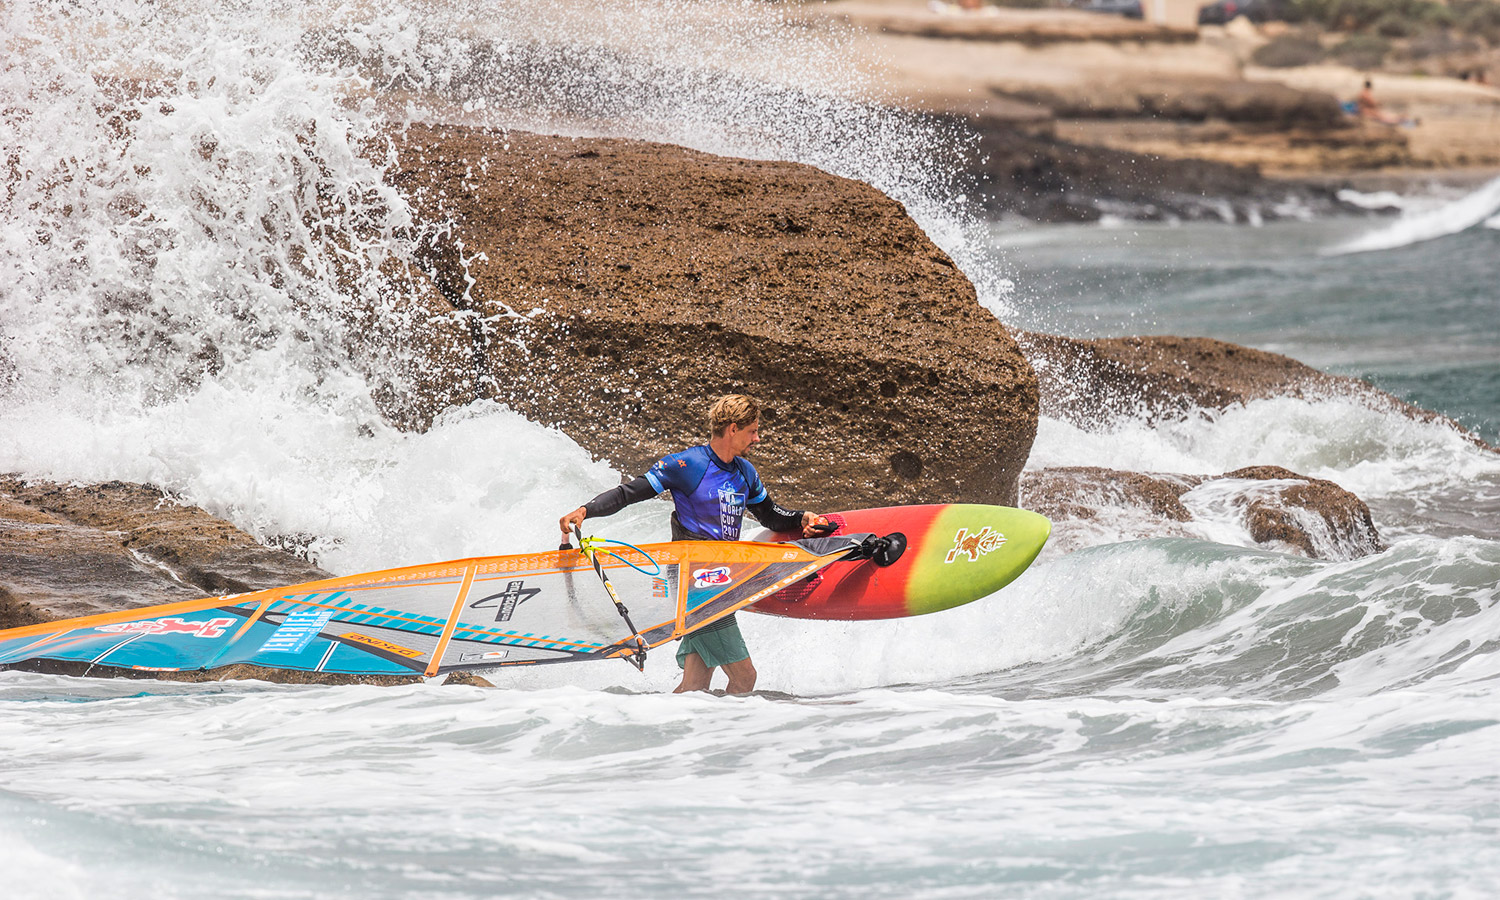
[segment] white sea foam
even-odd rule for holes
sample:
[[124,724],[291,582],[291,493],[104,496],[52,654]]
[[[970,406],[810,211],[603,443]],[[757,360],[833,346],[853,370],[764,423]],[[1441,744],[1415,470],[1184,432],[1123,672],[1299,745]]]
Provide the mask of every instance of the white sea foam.
[[1461,198],[1434,209],[1408,213],[1395,222],[1327,250],[1327,254],[1342,254],[1393,249],[1462,232],[1492,218],[1500,208],[1500,177]]
[[[1100,429],[1086,430],[1061,420],[1043,417],[1027,468],[1090,465],[1129,471],[1217,475],[1248,466],[1280,465],[1302,475],[1333,481],[1377,508],[1377,524],[1390,534],[1429,533],[1440,525],[1422,514],[1424,509],[1450,508],[1454,497],[1463,496],[1474,510],[1488,509],[1500,501],[1500,457],[1475,445],[1468,437],[1442,422],[1420,422],[1394,411],[1377,410],[1353,401],[1274,398],[1234,406],[1221,412],[1203,410],[1178,420],[1153,422],[1132,418],[1121,418]],[[1084,524],[1093,541],[1103,541],[1115,527],[1114,539],[1133,539],[1154,533],[1136,529],[1139,522],[1124,510]],[[1183,527],[1184,533],[1236,543],[1249,540],[1231,518],[1219,515]]]
[[1342,201],[1368,210],[1397,209],[1405,209],[1408,205],[1408,199],[1402,195],[1393,191],[1387,191],[1363,192],[1347,188],[1337,191],[1336,198]]

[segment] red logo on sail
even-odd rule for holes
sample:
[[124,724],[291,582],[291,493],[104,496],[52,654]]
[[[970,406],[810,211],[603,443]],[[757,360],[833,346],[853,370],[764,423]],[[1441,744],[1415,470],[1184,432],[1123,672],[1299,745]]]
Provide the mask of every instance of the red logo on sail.
[[725,566],[721,566],[712,568],[693,571],[694,586],[700,588],[704,587],[730,584],[732,580],[729,567]]
[[232,618],[215,618],[207,621],[187,622],[178,617],[172,617],[155,620],[96,626],[95,630],[100,632],[140,634],[183,634],[203,638],[214,638],[221,637],[226,629],[235,624],[237,620]]
[[997,549],[1004,544],[1006,539],[1003,534],[993,531],[988,525],[980,531],[970,535],[967,529],[959,529],[954,538],[955,542],[954,547],[949,550],[944,560],[945,564],[954,562],[960,554],[965,554],[970,561],[978,561],[979,557]]

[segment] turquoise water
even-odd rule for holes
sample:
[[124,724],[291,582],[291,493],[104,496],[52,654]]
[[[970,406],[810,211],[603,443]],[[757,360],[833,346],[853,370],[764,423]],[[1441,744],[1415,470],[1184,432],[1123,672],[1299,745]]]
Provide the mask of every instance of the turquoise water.
[[1330,256],[1327,251],[1354,237],[1392,227],[1387,219],[1281,222],[1259,227],[1202,224],[1014,229],[996,230],[995,245],[1017,283],[1018,322],[1022,327],[1082,336],[1165,334],[1213,337],[1287,355],[1317,368],[1362,378],[1401,398],[1452,417],[1493,443],[1500,439],[1500,230],[1477,225],[1458,233],[1384,250]]

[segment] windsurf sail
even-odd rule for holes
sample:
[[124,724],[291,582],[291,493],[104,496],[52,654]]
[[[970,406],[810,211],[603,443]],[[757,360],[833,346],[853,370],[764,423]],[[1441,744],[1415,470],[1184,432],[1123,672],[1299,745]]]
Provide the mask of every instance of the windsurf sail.
[[[677,542],[624,546],[589,558],[583,551],[568,549],[524,555],[475,558],[335,578],[276,589],[133,609],[0,631],[0,667],[36,667],[41,660],[155,672],[197,671],[242,664],[285,670],[348,675],[426,675],[509,666],[630,657],[682,637],[844,559],[867,553],[871,536],[860,534],[783,543],[729,542]],[[601,580],[587,571],[594,567],[630,600],[643,629],[626,628]]]

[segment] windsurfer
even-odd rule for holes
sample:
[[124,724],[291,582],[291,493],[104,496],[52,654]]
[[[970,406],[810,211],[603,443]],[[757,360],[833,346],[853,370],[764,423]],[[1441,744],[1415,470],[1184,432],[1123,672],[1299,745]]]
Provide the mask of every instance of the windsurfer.
[[[743,394],[723,396],[709,410],[710,442],[660,459],[646,474],[603,493],[559,519],[565,537],[586,518],[612,515],[626,506],[671,490],[675,509],[671,520],[672,540],[739,540],[744,513],[748,510],[765,527],[778,531],[799,531],[808,538],[830,527],[826,518],[812,512],[785,510],[772,501],[753,466],[743,454],[758,441],[761,409],[757,400]],[[676,657],[684,675],[675,692],[708,690],[715,669],[722,667],[728,677],[727,693],[742,694],[752,691],[758,676],[733,614],[683,638]]]

